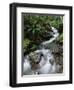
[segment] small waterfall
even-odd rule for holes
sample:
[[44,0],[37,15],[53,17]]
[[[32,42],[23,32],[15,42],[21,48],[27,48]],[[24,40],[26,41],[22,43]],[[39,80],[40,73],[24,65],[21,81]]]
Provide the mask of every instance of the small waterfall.
[[[46,49],[45,46],[47,46],[53,42],[55,39],[56,41],[56,39],[59,35],[58,30],[53,27],[52,28],[52,33],[51,31],[52,38],[50,38],[50,40],[45,41],[40,44],[39,49],[39,50],[34,51],[32,54],[32,56],[30,55],[32,59],[34,58],[38,59],[37,58],[39,59],[36,61],[40,60],[39,63],[37,62],[39,64],[36,64],[32,66],[30,63],[30,58],[28,54],[27,57],[24,58],[24,64],[23,68],[24,74],[25,75],[40,74],[47,74],[51,73],[49,74],[57,72],[56,71],[56,66],[54,60],[54,58],[50,50],[51,49]],[[38,55],[40,56],[37,56]]]
[[53,27],[50,28],[52,28],[52,32],[50,33],[52,36],[53,37],[49,40],[45,41],[41,43],[40,48],[45,48],[45,46],[50,44],[51,43],[55,40],[56,40],[56,39],[59,35],[58,30]]

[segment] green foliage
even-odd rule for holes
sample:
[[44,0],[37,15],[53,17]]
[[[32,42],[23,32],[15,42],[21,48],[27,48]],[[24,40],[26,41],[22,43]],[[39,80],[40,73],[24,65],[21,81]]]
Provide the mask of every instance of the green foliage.
[[39,35],[43,35],[41,34],[47,31],[47,30],[51,30],[51,28],[49,20],[48,21],[49,16],[35,15],[25,15],[24,18],[24,31],[26,32],[27,30],[27,35],[24,37],[29,36],[30,33],[32,36],[37,36],[38,38]]
[[63,33],[61,36],[61,34],[63,30],[63,17],[61,16],[55,16],[41,15],[36,15],[28,14],[24,14],[23,18],[24,20],[24,42],[23,46],[26,50],[27,51],[32,51],[38,48],[38,45],[42,42],[50,39],[51,37],[50,33],[52,30],[51,31],[51,26],[55,27],[56,28],[57,28],[60,33],[60,36],[58,40],[56,41],[61,42],[63,42]]
[[32,51],[36,49],[37,49],[37,45],[33,44],[31,48]]
[[37,45],[32,42],[32,41],[27,38],[25,39],[24,39],[23,43],[23,47],[25,50],[25,52],[33,51],[37,49]]
[[32,42],[30,40],[26,38],[27,39],[24,39],[23,43],[23,47],[27,48],[30,44]]
[[51,26],[56,27],[54,28],[58,29],[59,33],[62,33],[63,29],[63,16],[51,16],[51,18],[52,18],[50,22]]
[[61,33],[57,39],[56,41],[58,42],[56,43],[63,44],[63,33]]

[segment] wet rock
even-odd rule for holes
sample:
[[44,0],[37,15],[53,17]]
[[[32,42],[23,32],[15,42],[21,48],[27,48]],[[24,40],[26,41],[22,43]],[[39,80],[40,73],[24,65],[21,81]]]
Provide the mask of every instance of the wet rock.
[[[30,74],[45,74],[58,73],[62,73],[63,71],[63,46],[58,44],[57,42],[56,44],[56,39],[58,36],[59,35],[56,29],[52,28],[53,33],[50,34],[52,34],[52,38],[50,40],[46,41],[45,41],[39,45],[39,49],[28,54],[28,57],[30,58],[26,59],[25,58],[24,64],[25,62],[24,66],[27,65],[27,69],[23,71],[26,71],[28,74],[30,71]],[[25,61],[28,60],[28,62]],[[25,66],[24,70],[26,68]]]
[[63,71],[63,50],[62,46],[58,45],[57,44],[57,48],[56,46],[55,49],[53,51],[54,58],[57,66],[59,66],[58,69],[59,67],[58,73],[64,72]]

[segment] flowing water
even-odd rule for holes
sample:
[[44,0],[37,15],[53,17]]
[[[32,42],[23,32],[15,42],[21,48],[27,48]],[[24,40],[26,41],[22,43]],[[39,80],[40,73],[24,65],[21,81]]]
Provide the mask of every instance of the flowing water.
[[57,72],[57,68],[54,58],[53,53],[52,55],[51,50],[46,48],[46,46],[51,45],[49,44],[53,43],[54,39],[55,41],[56,39],[59,35],[58,30],[53,27],[52,28],[52,33],[51,31],[52,38],[49,40],[45,41],[40,44],[39,49],[35,51],[30,54],[25,56],[24,58],[23,67],[23,75],[30,75],[35,74],[33,75],[38,74],[49,74],[56,73]]

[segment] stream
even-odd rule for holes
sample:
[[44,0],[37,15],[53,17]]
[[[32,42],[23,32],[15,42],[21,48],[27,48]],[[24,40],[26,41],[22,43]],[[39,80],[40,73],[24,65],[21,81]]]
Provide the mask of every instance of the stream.
[[[44,74],[50,74],[57,73],[60,67],[58,64],[57,66],[54,58],[54,55],[52,53],[50,49],[51,48],[50,45],[52,46],[52,44],[56,39],[59,35],[58,30],[53,27],[52,28],[52,33],[51,31],[52,38],[51,36],[50,40],[45,41],[40,44],[39,49],[35,51],[30,53],[30,54],[25,56],[24,58],[23,65],[23,75],[31,75],[35,74],[33,75]],[[49,45],[49,49],[48,47]]]

